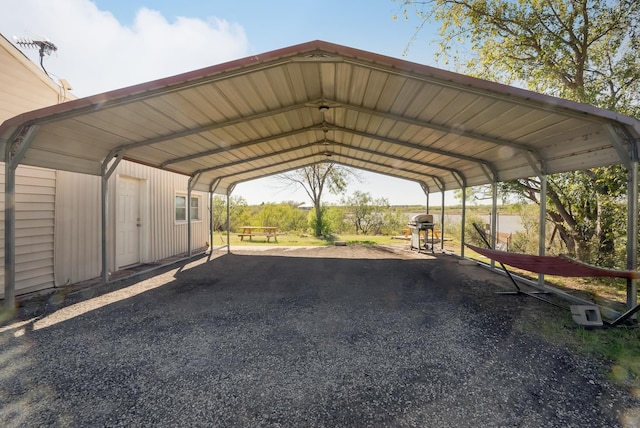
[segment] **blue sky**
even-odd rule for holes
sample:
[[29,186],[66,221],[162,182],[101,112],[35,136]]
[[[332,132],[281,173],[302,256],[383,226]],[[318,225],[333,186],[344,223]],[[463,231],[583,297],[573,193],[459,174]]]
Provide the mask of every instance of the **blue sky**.
[[[54,79],[63,78],[71,83],[77,96],[85,96],[107,91],[317,39],[420,63],[438,66],[433,57],[437,49],[437,28],[425,27],[404,57],[405,51],[419,23],[417,19],[403,20],[399,2],[388,0],[325,0],[319,1],[197,0],[1,0],[5,13],[0,14],[0,33],[11,40],[12,36],[49,39],[58,46],[58,52],[45,59],[45,67]],[[371,193],[375,197],[385,197],[394,205],[425,204],[425,196],[417,184],[363,172],[364,182],[349,185],[348,193],[359,190]],[[283,191],[272,178],[238,185],[233,195],[242,195],[251,204],[292,200],[307,202],[304,192]],[[25,54],[37,62],[37,51],[24,49]],[[432,204],[439,204],[440,195],[432,195]],[[336,203],[340,198],[331,196],[327,201]]]
[[[205,20],[215,16],[242,26],[248,39],[250,54],[264,52],[318,39],[400,58],[414,33],[418,21],[405,21],[400,14],[400,3],[389,0],[334,0],[312,1],[302,0],[266,1],[252,0],[202,1],[192,0],[174,1],[170,0],[158,1],[99,0],[94,2],[102,9],[111,11],[123,24],[131,25],[140,6],[159,10],[170,22],[181,16],[198,17]],[[424,42],[418,48],[412,49],[406,59],[417,62],[433,62],[433,52],[428,43],[435,33],[427,34],[426,30],[420,39]],[[394,20],[393,15],[398,15],[400,19]]]

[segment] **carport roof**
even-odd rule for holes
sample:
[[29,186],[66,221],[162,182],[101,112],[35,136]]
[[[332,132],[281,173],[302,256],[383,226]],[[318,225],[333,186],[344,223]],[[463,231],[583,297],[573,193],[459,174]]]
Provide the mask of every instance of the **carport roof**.
[[421,183],[426,190],[433,192],[530,176],[627,162],[636,158],[640,124],[633,119],[604,110],[421,65],[321,41],[314,41],[29,112],[6,121],[0,128],[1,160],[6,160],[9,153],[24,154],[23,164],[97,175],[115,156],[194,177],[195,190],[226,192],[234,184],[317,163],[329,161]]

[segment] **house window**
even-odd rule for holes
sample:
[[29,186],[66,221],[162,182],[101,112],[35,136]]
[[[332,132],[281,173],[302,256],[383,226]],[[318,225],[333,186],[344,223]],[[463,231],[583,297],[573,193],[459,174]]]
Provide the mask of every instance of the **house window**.
[[[175,200],[175,221],[186,221],[187,217],[187,196],[181,195],[176,195]],[[200,211],[200,197],[192,195],[191,200],[190,209],[191,207],[190,214],[191,220],[201,220]]]
[[200,220],[200,211],[199,206],[200,201],[199,197],[194,197],[192,194],[191,201],[191,205],[190,214],[191,220]]

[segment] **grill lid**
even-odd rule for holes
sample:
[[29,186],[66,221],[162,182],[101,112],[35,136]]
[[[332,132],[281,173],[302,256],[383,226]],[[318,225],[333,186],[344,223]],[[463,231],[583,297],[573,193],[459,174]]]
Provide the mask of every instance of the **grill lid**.
[[410,222],[411,224],[424,223],[433,223],[433,215],[429,214],[418,214],[416,215],[415,215],[410,218]]

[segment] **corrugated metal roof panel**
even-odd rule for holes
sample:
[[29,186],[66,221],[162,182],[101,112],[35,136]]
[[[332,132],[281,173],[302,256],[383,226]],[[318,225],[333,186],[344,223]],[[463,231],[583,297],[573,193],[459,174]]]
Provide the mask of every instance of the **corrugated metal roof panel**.
[[12,143],[24,128],[36,123],[39,127],[24,158],[24,163],[99,175],[101,164],[119,148],[127,159],[188,175],[200,173],[196,188],[207,191],[215,182],[222,193],[235,183],[318,162],[331,161],[425,183],[433,190],[442,183],[447,190],[459,187],[461,177],[470,185],[485,184],[494,180],[536,175],[542,165],[555,172],[620,162],[610,134],[602,129],[608,123],[626,134],[621,143],[629,147],[640,135],[640,125],[634,120],[602,110],[379,55],[316,41],[120,90],[21,115],[0,127],[2,145]]

